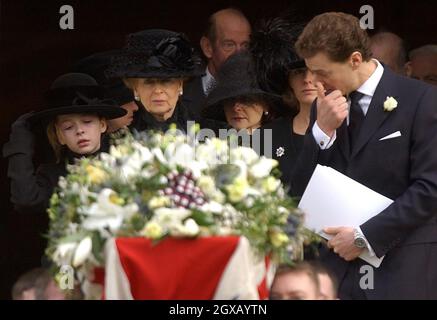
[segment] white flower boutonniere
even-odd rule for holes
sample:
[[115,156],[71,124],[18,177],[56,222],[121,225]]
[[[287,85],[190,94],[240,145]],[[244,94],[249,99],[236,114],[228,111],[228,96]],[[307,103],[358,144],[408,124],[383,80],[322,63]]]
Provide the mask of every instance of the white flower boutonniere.
[[390,112],[396,108],[398,104],[397,100],[392,97],[387,97],[384,103],[384,111]]

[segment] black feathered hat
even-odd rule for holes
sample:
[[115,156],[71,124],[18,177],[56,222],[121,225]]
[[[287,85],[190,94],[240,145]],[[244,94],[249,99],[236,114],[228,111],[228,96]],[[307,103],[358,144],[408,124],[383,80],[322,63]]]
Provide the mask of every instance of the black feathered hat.
[[94,78],[100,86],[102,86],[105,90],[105,98],[112,99],[120,106],[127,103],[134,101],[134,95],[132,91],[125,86],[121,79],[117,78],[112,78],[110,79],[106,77],[105,72],[111,64],[111,58],[120,54],[120,50],[112,50],[108,51],[100,52],[82,59],[73,66],[73,72],[76,72],[88,74]]
[[249,52],[240,52],[229,57],[222,66],[217,74],[215,88],[214,86],[207,98],[205,107],[202,111],[203,116],[207,118],[225,121],[224,108],[224,104],[228,99],[257,98],[262,99],[268,103],[269,107],[275,108],[276,104],[275,101],[281,97],[262,90],[259,86],[253,65],[253,61]]
[[200,58],[195,52],[193,47],[186,37],[182,34],[171,31],[158,29],[151,29],[135,33],[128,36],[126,45],[120,54],[116,55],[113,59],[110,67],[106,73],[108,77],[133,78],[183,78],[201,75],[205,72],[201,69],[201,62]]
[[275,94],[282,95],[288,88],[288,77],[290,70],[305,67],[305,62],[295,53],[294,45],[300,30],[298,26],[293,26],[287,21],[281,18],[274,18],[263,22],[251,33],[250,50],[253,57],[255,71],[257,75],[260,87],[264,90]]
[[77,114],[90,113],[97,114],[106,119],[112,119],[124,116],[127,111],[117,105],[113,100],[104,99],[105,90],[97,84],[94,78],[86,74],[80,73],[67,73],[57,78],[53,83],[50,89],[45,95],[47,109],[35,113],[27,119],[33,124],[40,122],[48,122],[59,115],[66,114]]

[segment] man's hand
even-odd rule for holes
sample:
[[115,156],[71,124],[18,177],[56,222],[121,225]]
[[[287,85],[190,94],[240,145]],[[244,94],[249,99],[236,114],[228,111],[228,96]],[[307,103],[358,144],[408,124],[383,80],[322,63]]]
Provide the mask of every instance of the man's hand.
[[336,129],[341,126],[342,123],[347,116],[349,111],[348,108],[347,100],[342,94],[340,90],[335,90],[325,96],[325,90],[321,82],[317,82],[316,84],[318,96],[317,99],[317,123],[319,127],[324,133],[330,137],[332,137]]
[[334,236],[328,242],[328,247],[330,248],[341,257],[347,261],[353,260],[359,256],[365,249],[363,248],[359,248],[354,245],[354,229],[350,227],[330,227],[323,229],[324,233]]

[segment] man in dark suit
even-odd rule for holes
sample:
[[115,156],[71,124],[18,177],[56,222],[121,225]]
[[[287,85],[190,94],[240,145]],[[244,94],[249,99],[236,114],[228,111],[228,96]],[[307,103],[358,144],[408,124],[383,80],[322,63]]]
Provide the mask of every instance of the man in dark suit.
[[[339,298],[344,299],[437,299],[437,93],[434,87],[395,74],[376,60],[371,58],[368,35],[360,27],[358,19],[348,14],[331,12],[318,15],[310,21],[296,43],[298,54],[304,58],[307,66],[316,75],[318,97],[313,105],[311,121],[304,145],[294,182],[295,192],[302,193],[307,182],[317,163],[329,166],[372,189],[394,200],[392,204],[375,216],[356,228],[348,226],[328,226],[324,231],[332,236],[328,243],[329,250],[324,251],[321,258],[335,273],[339,281]],[[357,257],[365,250],[369,250],[371,255],[385,256],[380,268],[372,268]]]
[[207,27],[200,41],[200,45],[203,53],[207,59],[207,65],[205,68],[205,74],[201,77],[196,77],[185,83],[184,88],[183,101],[188,108],[197,114],[200,114],[206,98],[209,92],[215,83],[215,77],[220,67],[228,57],[235,53],[248,48],[249,40],[251,29],[250,23],[241,11],[234,8],[227,8],[216,12],[209,17]]

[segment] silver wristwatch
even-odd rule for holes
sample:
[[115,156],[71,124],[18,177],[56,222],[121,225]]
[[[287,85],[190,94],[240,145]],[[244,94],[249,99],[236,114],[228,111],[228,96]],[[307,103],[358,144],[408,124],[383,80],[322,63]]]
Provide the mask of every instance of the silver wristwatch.
[[359,248],[366,248],[366,243],[365,239],[361,233],[356,229],[354,229],[354,245]]

